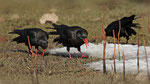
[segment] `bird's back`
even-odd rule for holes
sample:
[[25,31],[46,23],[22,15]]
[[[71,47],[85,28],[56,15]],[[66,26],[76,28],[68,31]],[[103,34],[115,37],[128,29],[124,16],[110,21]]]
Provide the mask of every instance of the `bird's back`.
[[75,47],[76,46],[84,44],[82,43],[84,42],[80,42],[82,41],[76,37],[78,36],[76,35],[78,31],[82,31],[87,33],[88,32],[84,29],[78,26],[72,26],[70,27],[66,25],[58,25],[53,27],[57,30],[54,32],[50,32],[51,35],[59,35],[59,37],[55,38],[54,41],[55,42],[61,43],[65,46]]
[[126,32],[127,32],[129,36],[133,34],[135,35],[137,33],[130,27],[139,27],[139,25],[135,23],[132,22],[135,20],[135,15],[132,15],[128,17],[124,17],[119,20],[115,21],[108,25],[106,29],[105,29],[107,37],[108,36],[113,36],[113,29],[115,31],[115,35],[118,35],[119,29],[119,21],[122,23],[120,24],[121,26],[120,36],[126,36]]
[[12,40],[15,41],[18,43],[25,43],[27,45],[28,44],[28,40],[27,36],[29,36],[31,44],[31,45],[35,46],[33,45],[37,45],[39,40],[48,40],[49,37],[47,32],[43,31],[42,29],[36,28],[27,28],[22,30],[16,29],[12,32],[9,33],[12,34],[18,34],[20,35]]
[[121,19],[120,19],[122,27],[129,26],[133,24],[133,21],[135,17],[135,15],[131,15],[130,17],[124,17]]

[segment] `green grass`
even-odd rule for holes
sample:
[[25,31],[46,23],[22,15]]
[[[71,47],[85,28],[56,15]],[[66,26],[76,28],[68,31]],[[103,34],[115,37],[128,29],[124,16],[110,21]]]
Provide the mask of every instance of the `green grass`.
[[[36,27],[41,28],[46,31],[51,31],[45,28],[51,26],[51,24],[47,24],[43,25],[38,22],[41,16],[45,13],[51,13],[53,9],[57,11],[54,13],[58,14],[59,20],[58,24],[64,24],[72,26],[75,25],[80,26],[86,29],[89,33],[88,39],[92,41],[94,36],[98,35],[102,36],[102,17],[104,17],[104,27],[106,28],[108,24],[125,16],[130,16],[131,14],[135,14],[140,17],[144,12],[145,18],[145,35],[146,45],[150,45],[149,33],[147,27],[150,12],[150,8],[148,3],[137,3],[132,0],[133,2],[121,0],[18,0],[0,0],[0,19],[5,19],[0,22],[0,36],[6,37],[9,41],[5,42],[0,41],[0,81],[10,84],[10,82],[16,84],[32,84],[32,77],[31,73],[34,65],[33,64],[32,56],[26,53],[17,51],[18,52],[13,52],[10,50],[26,50],[27,46],[26,48],[24,44],[18,44],[10,42],[16,35],[10,35],[7,33],[13,30],[21,28],[21,29],[31,27]],[[59,56],[49,55],[43,58],[38,56],[38,75],[40,84],[71,84],[100,84],[98,83],[107,84],[111,84],[109,83],[116,84],[141,84],[146,82],[144,81],[138,81],[135,79],[136,75],[127,74],[127,80],[123,82],[122,74],[115,74],[113,82],[111,79],[110,73],[106,74],[106,75],[99,71],[96,71],[86,68],[82,65],[88,62],[96,61],[101,60],[97,58],[81,59],[68,60],[70,59]],[[135,29],[138,35],[130,37],[129,43],[133,43],[137,44],[138,40],[142,43],[142,29]],[[48,49],[53,48],[56,46],[52,41],[54,37],[50,36]],[[10,18],[14,14],[18,14],[21,18],[13,20]],[[136,23],[140,23],[142,26],[142,18],[135,20]],[[113,38],[108,37],[106,41],[113,42]],[[121,38],[121,42],[126,42],[125,38]],[[102,41],[102,39],[99,39],[95,41],[98,43]],[[140,0],[135,0],[138,1]]]

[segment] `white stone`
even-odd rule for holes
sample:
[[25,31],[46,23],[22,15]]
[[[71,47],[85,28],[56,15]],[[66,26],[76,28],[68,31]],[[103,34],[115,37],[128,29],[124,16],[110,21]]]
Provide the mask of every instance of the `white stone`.
[[58,16],[54,13],[48,13],[44,14],[40,19],[39,21],[41,24],[45,24],[48,20],[49,21],[53,23],[57,23],[59,20]]

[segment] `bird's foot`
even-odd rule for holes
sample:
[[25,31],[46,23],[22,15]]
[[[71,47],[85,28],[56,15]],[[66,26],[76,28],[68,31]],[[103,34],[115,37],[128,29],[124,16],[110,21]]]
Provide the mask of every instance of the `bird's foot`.
[[71,59],[73,59],[70,53],[70,51],[68,51],[69,57]]
[[88,58],[88,56],[82,55],[81,58]]

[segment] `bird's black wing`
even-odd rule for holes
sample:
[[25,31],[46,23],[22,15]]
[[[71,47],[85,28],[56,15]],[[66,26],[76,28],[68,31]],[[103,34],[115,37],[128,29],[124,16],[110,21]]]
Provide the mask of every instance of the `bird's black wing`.
[[26,41],[27,39],[27,35],[28,29],[21,29],[23,30],[19,29],[15,29],[13,32],[9,32],[9,34],[16,34],[20,35],[12,40],[12,41],[16,41],[18,43],[22,43]]
[[108,25],[106,29],[105,28],[106,36],[113,36],[113,31],[114,29],[115,33],[116,36],[119,30],[119,21],[117,21],[119,20],[115,21]]
[[22,29],[24,30],[16,29],[12,32],[9,32],[9,34],[17,34],[21,36],[25,36],[25,35],[28,30],[29,29]]
[[71,34],[73,34],[72,30],[69,26],[65,25],[61,24],[63,25],[59,25],[52,23],[54,24],[52,24],[54,28],[56,31],[52,32],[49,32],[50,35],[59,35],[61,39],[68,39],[72,38],[73,35]]

